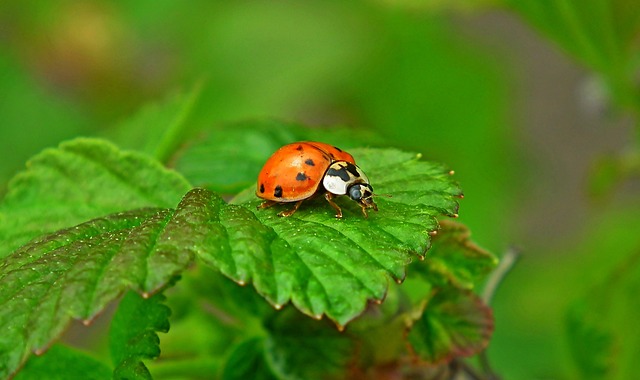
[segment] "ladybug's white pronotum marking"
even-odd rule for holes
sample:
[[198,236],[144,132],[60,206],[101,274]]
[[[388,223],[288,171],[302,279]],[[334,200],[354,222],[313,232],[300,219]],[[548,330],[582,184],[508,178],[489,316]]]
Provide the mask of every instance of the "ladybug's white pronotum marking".
[[325,189],[330,192],[337,195],[345,195],[349,186],[358,183],[363,183],[368,184],[369,180],[361,169],[356,165],[343,161],[338,161],[331,164],[325,174],[322,182]]

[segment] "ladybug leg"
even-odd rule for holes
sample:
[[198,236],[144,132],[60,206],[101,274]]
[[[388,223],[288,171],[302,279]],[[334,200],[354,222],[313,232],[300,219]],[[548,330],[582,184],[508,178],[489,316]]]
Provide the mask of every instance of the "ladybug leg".
[[293,215],[298,209],[304,200],[299,200],[301,201],[296,202],[293,208],[289,210],[283,211],[277,214],[279,215],[277,216],[286,217]]
[[368,218],[368,213],[366,209],[366,206],[362,204],[360,204],[362,211],[363,214],[365,218]]
[[260,209],[265,209],[270,207],[278,203],[279,202],[271,201],[264,201],[263,203],[258,206],[257,207],[258,211]]
[[342,218],[342,212],[339,206],[332,200],[334,196],[332,193],[328,192],[327,191],[324,195],[325,198],[330,205],[336,210],[336,214],[335,217],[338,218]]

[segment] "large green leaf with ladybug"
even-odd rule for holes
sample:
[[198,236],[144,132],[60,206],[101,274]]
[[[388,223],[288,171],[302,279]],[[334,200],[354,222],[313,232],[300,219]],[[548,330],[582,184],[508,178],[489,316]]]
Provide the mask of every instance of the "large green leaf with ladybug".
[[[117,204],[121,212],[106,215],[74,226],[78,213],[72,213],[67,228],[38,237],[7,254],[0,269],[0,316],[5,332],[0,340],[0,377],[15,372],[32,351],[42,351],[60,334],[71,319],[89,321],[111,301],[130,288],[146,295],[160,290],[197,259],[240,284],[250,284],[277,309],[291,303],[302,312],[316,318],[328,317],[341,327],[363,312],[370,301],[382,302],[391,281],[402,282],[409,262],[425,255],[431,244],[431,233],[439,228],[437,217],[456,215],[461,191],[444,165],[422,160],[420,155],[392,149],[356,149],[350,150],[380,196],[375,199],[380,209],[364,219],[358,204],[345,197],[336,200],[344,212],[344,219],[336,219],[334,210],[320,197],[305,202],[294,215],[284,218],[276,215],[287,205],[257,210],[261,200],[254,196],[254,185],[228,203],[211,191],[197,188],[187,192],[175,208],[166,208],[168,201],[185,182],[178,173],[168,171],[142,155],[123,152],[103,141],[81,139],[46,152],[34,160],[32,166],[13,181],[7,196],[1,205],[0,232],[24,239],[16,222],[6,218],[19,210],[17,201],[28,202],[30,212],[20,216],[25,226],[37,225],[39,219],[49,220],[49,213],[37,214],[51,206],[52,196],[46,189],[56,189],[57,197],[74,196],[54,209],[56,217],[46,226],[64,226],[64,209],[72,209],[86,194],[107,204]],[[98,185],[104,186],[105,193],[99,198]],[[109,196],[109,188],[119,191]]]
[[229,243],[214,252],[204,252],[200,257],[239,283],[252,282],[258,291],[278,308],[291,300],[296,307],[313,317],[320,318],[325,314],[342,326],[359,315],[370,300],[383,301],[390,281],[401,282],[405,276],[405,268],[412,260],[425,255],[431,240],[430,232],[438,229],[437,217],[444,214],[452,217],[456,214],[461,191],[451,177],[450,171],[441,165],[420,160],[420,155],[389,149],[370,149],[351,150],[359,165],[367,174],[377,192],[388,196],[377,197],[379,212],[370,212],[369,218],[364,218],[358,204],[345,197],[336,200],[343,210],[343,219],[336,219],[334,209],[320,197],[308,201],[292,216],[284,218],[276,215],[291,205],[277,205],[267,209],[256,209],[262,201],[255,197],[253,187],[236,197],[220,216]]

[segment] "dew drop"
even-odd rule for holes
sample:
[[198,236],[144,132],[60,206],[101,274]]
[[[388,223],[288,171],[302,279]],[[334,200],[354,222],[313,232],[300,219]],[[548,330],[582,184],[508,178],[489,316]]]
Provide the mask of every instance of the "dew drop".
[[430,231],[427,233],[431,236],[435,236],[439,233],[438,232],[437,230],[432,230],[434,231]]
[[397,284],[402,284],[403,280],[401,279],[397,279],[395,280]]
[[283,306],[284,305],[279,304],[275,304],[273,305],[276,310],[281,310]]
[[455,213],[453,214],[452,215],[453,218],[457,218],[460,216],[456,213]]
[[455,173],[455,171],[454,170],[450,170],[448,174],[450,175],[454,175]]
[[241,286],[245,286],[246,284],[247,283],[243,280],[239,280],[238,279],[237,284]]
[[143,291],[142,296],[144,299],[148,299],[150,297],[150,293],[146,292],[144,292]]
[[321,320],[323,315],[321,314],[317,314],[312,317],[317,320]]
[[90,319],[86,319],[82,321],[82,323],[84,326],[88,326],[90,325],[92,321]]
[[343,332],[345,330],[345,326],[338,324],[337,323],[337,328],[339,332]]

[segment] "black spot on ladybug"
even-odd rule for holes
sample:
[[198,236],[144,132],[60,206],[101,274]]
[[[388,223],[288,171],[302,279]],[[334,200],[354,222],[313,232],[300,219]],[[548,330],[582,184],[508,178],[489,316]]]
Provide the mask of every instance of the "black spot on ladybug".
[[345,182],[349,180],[350,178],[349,173],[343,168],[342,168],[338,170],[333,168],[329,168],[326,173],[328,175],[332,176],[336,176],[340,178]]
[[335,148],[337,151],[342,152],[343,152],[341,149],[335,146],[332,147]]
[[357,170],[355,166],[352,164],[348,163],[346,167],[346,170],[350,173],[355,177],[360,177],[360,175]]
[[309,177],[303,172],[301,172],[297,174],[296,179],[298,181],[304,181],[308,179]]
[[309,158],[310,159],[305,160],[305,164],[311,166],[315,166],[315,164],[313,160]]
[[265,191],[265,189],[264,184],[260,184],[260,188],[259,189],[260,193],[264,193]]
[[300,151],[304,150],[303,149],[302,145],[298,145],[296,148],[296,150]]
[[274,197],[281,198],[283,194],[283,190],[281,186],[279,185],[278,184],[275,188],[274,193]]

